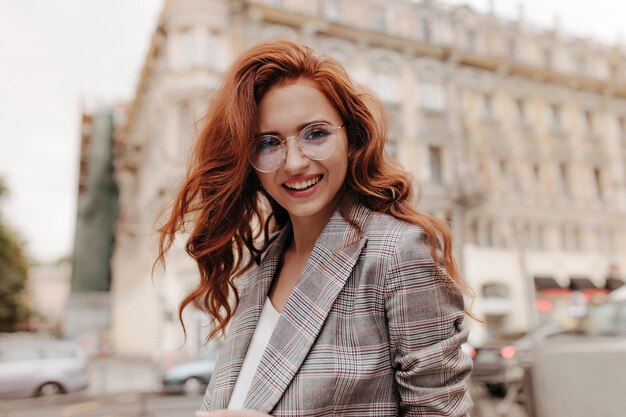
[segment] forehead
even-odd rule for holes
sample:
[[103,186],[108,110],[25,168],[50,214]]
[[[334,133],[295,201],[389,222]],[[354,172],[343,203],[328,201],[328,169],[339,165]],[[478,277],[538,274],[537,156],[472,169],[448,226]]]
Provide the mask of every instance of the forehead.
[[258,131],[277,131],[281,133],[292,133],[295,127],[309,121],[324,119],[333,123],[339,123],[341,119],[331,102],[326,97],[318,88],[316,83],[307,79],[299,79],[293,82],[276,86],[272,88],[264,95],[259,104],[259,122]]

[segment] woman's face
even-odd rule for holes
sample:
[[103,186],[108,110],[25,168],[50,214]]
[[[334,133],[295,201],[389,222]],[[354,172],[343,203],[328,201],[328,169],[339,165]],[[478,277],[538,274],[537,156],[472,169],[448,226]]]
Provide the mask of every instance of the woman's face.
[[[327,221],[340,198],[339,194],[345,179],[348,163],[348,148],[346,128],[342,127],[337,133],[337,144],[335,150],[326,160],[313,160],[306,156],[298,145],[298,139],[290,139],[286,141],[287,151],[284,164],[275,171],[267,173],[256,171],[263,189],[290,214],[291,220],[316,221]],[[343,121],[328,99],[318,90],[315,83],[307,79],[299,79],[290,83],[274,87],[267,92],[259,103],[259,123],[256,135],[271,134],[283,139],[298,136],[302,128],[316,122],[325,122],[334,127],[342,125]]]

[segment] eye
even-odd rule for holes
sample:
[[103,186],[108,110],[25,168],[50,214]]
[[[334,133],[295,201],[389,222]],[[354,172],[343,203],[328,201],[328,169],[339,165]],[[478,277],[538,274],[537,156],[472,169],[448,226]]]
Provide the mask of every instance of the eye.
[[281,143],[279,139],[275,137],[271,136],[265,136],[257,139],[255,147],[256,152],[261,153],[268,153],[273,152],[281,148]]
[[329,136],[330,132],[328,128],[324,125],[315,125],[317,126],[312,126],[305,129],[301,134],[302,140],[307,141],[317,141],[322,140]]

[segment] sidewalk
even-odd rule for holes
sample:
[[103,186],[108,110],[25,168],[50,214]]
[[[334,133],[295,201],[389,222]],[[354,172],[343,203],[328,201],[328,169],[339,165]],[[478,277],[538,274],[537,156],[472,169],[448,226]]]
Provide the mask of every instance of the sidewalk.
[[105,395],[123,393],[153,392],[161,390],[161,373],[157,365],[148,359],[142,358],[107,356],[92,359],[88,366],[88,370],[90,377],[90,382],[87,392],[90,395]]

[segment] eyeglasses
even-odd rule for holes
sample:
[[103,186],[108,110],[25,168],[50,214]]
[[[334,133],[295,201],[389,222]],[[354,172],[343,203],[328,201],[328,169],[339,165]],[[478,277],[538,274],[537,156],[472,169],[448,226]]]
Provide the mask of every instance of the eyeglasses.
[[272,172],[280,168],[286,160],[287,148],[286,144],[289,139],[297,139],[299,147],[306,156],[313,160],[323,160],[328,158],[334,153],[337,144],[338,132],[345,124],[336,127],[324,122],[317,122],[303,128],[297,136],[288,137],[283,139],[275,135],[263,135],[255,138],[248,155],[251,165],[257,170],[261,172]]

